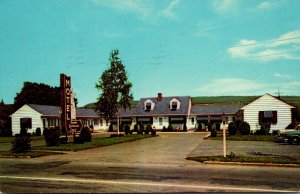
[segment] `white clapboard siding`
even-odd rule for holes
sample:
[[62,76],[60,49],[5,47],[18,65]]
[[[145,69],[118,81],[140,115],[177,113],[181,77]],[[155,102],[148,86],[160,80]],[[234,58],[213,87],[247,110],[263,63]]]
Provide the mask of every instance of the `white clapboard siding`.
[[292,122],[292,113],[291,109],[294,108],[294,107],[276,98],[269,94],[265,94],[265,95],[257,99],[251,103],[250,103],[242,108],[241,108],[244,112],[244,121],[248,122],[250,125],[251,130],[255,131],[260,129],[259,120],[259,111],[277,111],[277,122],[276,124],[272,124],[271,127],[270,132],[274,131],[275,130],[283,129]]
[[13,135],[20,133],[20,119],[23,118],[31,118],[32,120],[32,128],[30,129],[28,129],[28,133],[32,133],[34,131],[39,127],[43,132],[43,122],[41,116],[43,115],[33,109],[29,106],[25,104],[19,109],[11,115],[12,123],[12,129]]

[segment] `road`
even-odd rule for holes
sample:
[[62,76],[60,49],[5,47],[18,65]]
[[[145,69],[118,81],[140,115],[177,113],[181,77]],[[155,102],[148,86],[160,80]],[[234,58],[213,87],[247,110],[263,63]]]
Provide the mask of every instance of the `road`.
[[202,140],[205,134],[201,133],[162,133],[157,137],[121,144],[93,149],[76,152],[69,152],[64,155],[55,155],[31,159],[1,159],[0,162],[1,167],[0,171],[1,187],[2,192],[108,192],[210,192],[214,191],[219,192],[225,191],[238,192],[264,192],[289,191],[300,192],[300,168],[271,167],[207,165],[192,161],[185,160],[185,157],[195,149],[201,147]]

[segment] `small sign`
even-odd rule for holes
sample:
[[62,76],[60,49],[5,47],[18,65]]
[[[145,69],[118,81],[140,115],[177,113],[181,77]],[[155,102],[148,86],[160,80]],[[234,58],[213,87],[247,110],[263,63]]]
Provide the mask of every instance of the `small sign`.
[[74,132],[77,131],[81,131],[81,130],[83,126],[80,120],[72,120],[69,126],[69,128],[73,130]]

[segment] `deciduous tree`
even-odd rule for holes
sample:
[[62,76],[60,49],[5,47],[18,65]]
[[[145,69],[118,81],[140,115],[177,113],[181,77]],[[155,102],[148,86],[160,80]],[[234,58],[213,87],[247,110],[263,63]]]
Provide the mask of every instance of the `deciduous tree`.
[[[111,52],[109,59],[109,67],[104,71],[96,84],[96,88],[100,91],[100,95],[98,99],[97,104],[96,110],[97,110],[103,114],[106,120],[110,120],[117,115],[120,108],[126,109],[131,108],[131,102],[133,98],[131,91],[132,85],[129,81],[127,77],[127,73],[124,66],[122,62],[118,56],[120,52],[116,49]],[[119,126],[118,131],[119,133]]]

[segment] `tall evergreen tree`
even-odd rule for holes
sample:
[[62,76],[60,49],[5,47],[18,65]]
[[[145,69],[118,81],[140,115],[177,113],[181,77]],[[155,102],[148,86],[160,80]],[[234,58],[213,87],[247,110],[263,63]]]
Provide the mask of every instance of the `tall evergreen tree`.
[[[129,109],[131,108],[131,101],[133,100],[133,96],[131,92],[132,84],[128,80],[126,71],[124,66],[122,62],[118,56],[120,52],[116,49],[111,52],[109,59],[109,68],[104,71],[96,84],[96,88],[100,91],[100,95],[98,99],[96,109],[104,115],[105,119],[110,120],[118,114],[120,108]],[[119,126],[118,131],[119,133]]]

